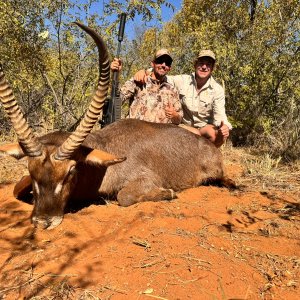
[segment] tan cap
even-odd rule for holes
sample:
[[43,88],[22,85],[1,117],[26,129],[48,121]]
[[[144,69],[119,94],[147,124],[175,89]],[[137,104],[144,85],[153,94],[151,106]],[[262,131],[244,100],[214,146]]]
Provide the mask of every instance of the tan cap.
[[161,49],[157,51],[155,55],[154,60],[164,55],[166,55],[170,57],[171,59],[172,60],[173,60],[168,50],[166,49]]
[[214,52],[210,50],[201,50],[199,53],[198,58],[204,57],[208,57],[212,58],[215,62],[216,58]]

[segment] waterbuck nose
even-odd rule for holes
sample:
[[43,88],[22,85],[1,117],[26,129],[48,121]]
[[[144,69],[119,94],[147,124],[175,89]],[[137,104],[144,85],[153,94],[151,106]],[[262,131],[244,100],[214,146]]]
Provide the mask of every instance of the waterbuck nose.
[[48,230],[53,229],[59,225],[60,225],[63,219],[63,217],[61,216],[54,216],[52,217],[40,218],[36,217],[32,217],[32,221],[35,227],[39,229],[46,229]]

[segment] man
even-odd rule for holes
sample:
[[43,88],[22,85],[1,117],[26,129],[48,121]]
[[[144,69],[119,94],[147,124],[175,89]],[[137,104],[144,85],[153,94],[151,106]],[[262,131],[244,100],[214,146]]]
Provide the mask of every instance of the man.
[[[153,70],[144,83],[138,83],[132,78],[121,87],[120,92],[122,103],[129,102],[130,109],[129,110],[129,118],[134,118],[147,121],[161,123],[171,123],[178,124],[182,121],[183,113],[182,108],[180,103],[178,91],[171,84],[167,82],[166,74],[170,71],[173,60],[169,53],[166,49],[161,49],[157,51],[151,64]],[[121,60],[115,58],[111,64],[111,70],[116,71],[120,71],[122,67]]]
[[[227,118],[225,111],[225,94],[224,89],[213,79],[212,74],[216,62],[215,54],[210,50],[201,50],[194,63],[195,72],[190,75],[185,75],[167,76],[168,82],[173,84],[177,89],[179,93],[184,113],[181,126],[195,133],[205,137],[212,141],[219,148],[229,136],[229,132],[232,127]],[[138,71],[134,77],[135,80],[139,82],[145,80],[145,71]]]

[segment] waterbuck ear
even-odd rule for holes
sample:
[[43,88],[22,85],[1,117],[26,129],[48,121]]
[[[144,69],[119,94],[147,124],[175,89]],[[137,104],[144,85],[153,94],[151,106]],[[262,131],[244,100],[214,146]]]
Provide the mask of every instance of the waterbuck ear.
[[94,149],[86,156],[85,160],[87,163],[98,164],[104,166],[109,166],[118,163],[122,162],[127,158],[125,157],[121,157],[123,158],[116,157],[116,156],[104,151],[96,149]]
[[17,143],[12,143],[14,144],[10,144],[0,145],[0,155],[8,155],[13,157],[17,159],[20,159],[26,156],[23,151],[19,144]]

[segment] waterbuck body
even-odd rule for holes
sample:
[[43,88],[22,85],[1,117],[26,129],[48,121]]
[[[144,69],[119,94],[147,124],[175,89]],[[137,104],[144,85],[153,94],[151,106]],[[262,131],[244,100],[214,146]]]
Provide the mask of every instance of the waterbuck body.
[[[121,206],[128,206],[139,201],[154,201],[174,198],[176,192],[199,185],[211,179],[220,180],[224,177],[221,153],[211,142],[175,125],[153,123],[132,119],[124,119],[116,122],[102,129],[89,134],[81,146],[71,159],[78,160],[79,156],[78,152],[90,151],[87,149],[97,149],[105,151],[119,157],[118,161],[109,167],[103,166],[96,166],[90,162],[81,161],[76,165],[77,178],[75,187],[72,191],[72,199],[92,198],[97,197],[101,194],[115,196]],[[51,139],[56,138],[62,142],[66,134],[59,132],[45,136],[41,139],[42,143],[47,142]],[[126,160],[122,161],[123,156]]]
[[100,75],[97,89],[85,116],[77,128],[73,133],[55,132],[36,138],[26,121],[14,97],[12,90],[6,80],[3,72],[0,67],[0,99],[11,120],[18,137],[19,143],[4,145],[0,146],[0,153],[18,158],[27,157],[30,178],[20,183],[20,192],[29,191],[28,187],[32,185],[34,204],[32,219],[33,223],[44,228],[53,228],[61,223],[67,202],[86,199],[90,200],[95,199],[102,195],[107,195],[116,198],[120,205],[127,206],[138,202],[147,201],[169,200],[175,198],[177,192],[187,188],[194,187],[208,181],[218,181],[230,185],[231,181],[224,177],[222,158],[219,150],[209,141],[175,125],[153,123],[132,119],[120,120],[104,128],[91,133],[92,128],[97,121],[106,98],[109,82],[109,64],[107,50],[100,36],[91,29],[81,24],[76,23],[94,39],[99,50],[99,65]]

